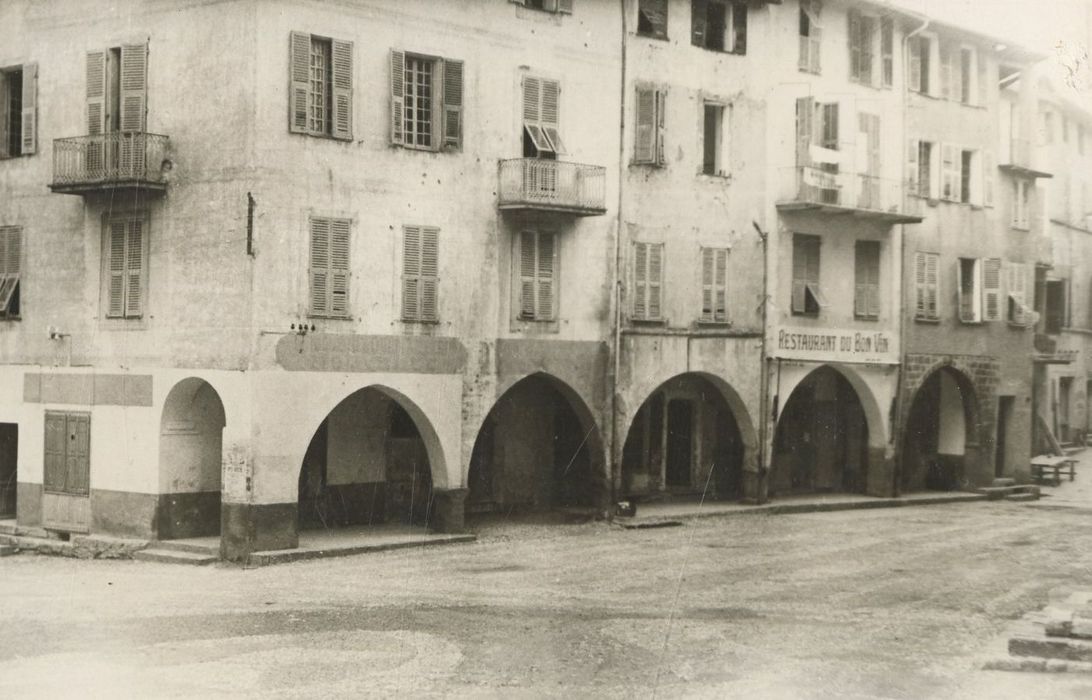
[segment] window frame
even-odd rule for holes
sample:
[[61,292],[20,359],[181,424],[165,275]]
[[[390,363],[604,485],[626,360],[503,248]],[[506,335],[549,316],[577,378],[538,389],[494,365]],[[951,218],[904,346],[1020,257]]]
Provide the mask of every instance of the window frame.
[[[729,167],[730,160],[732,107],[731,103],[707,99],[702,102],[703,111],[702,150],[703,158],[700,174],[711,177],[730,178],[732,173]],[[714,115],[713,135],[715,139],[712,149],[713,160],[711,164],[707,160],[710,153],[708,141],[710,127],[708,122],[711,109]]]
[[[957,319],[964,324],[981,324],[984,316],[983,309],[985,301],[983,285],[983,264],[981,258],[973,258],[957,257],[956,262],[957,284]],[[968,285],[968,272],[970,276]]]
[[[854,319],[865,321],[879,321],[881,316],[882,296],[881,276],[883,247],[881,241],[870,239],[860,239],[855,241],[854,250],[855,255],[854,266]],[[861,273],[865,262],[871,262],[863,260],[861,252],[866,250],[874,251],[874,271],[873,280],[861,280]],[[874,309],[870,308],[874,303]]]
[[[38,64],[33,62],[0,67],[0,161],[37,154],[38,148]],[[18,104],[14,109],[10,101],[8,83],[9,75],[19,75]],[[17,146],[17,153],[12,153],[12,144]]]
[[[799,46],[798,71],[817,75],[821,74],[822,67],[821,62],[822,28],[821,20],[822,0],[801,0],[798,17],[798,42]],[[805,19],[807,23],[808,34],[803,33]]]
[[[120,211],[103,213],[102,224],[100,274],[100,300],[101,316],[107,323],[127,325],[145,323],[149,314],[149,294],[150,284],[149,277],[150,259],[151,217],[147,211]],[[122,251],[123,262],[129,259],[129,225],[134,221],[139,221],[141,225],[141,267],[139,271],[139,291],[140,307],[139,311],[129,311],[129,297],[132,269],[123,263],[121,272],[122,286],[120,305],[122,311],[118,314],[110,313],[111,297],[111,283],[113,271],[111,267],[111,225],[118,222],[126,222],[125,240]]]
[[[528,328],[544,328],[555,331],[558,326],[560,316],[561,238],[558,231],[549,228],[521,227],[513,238],[513,322]],[[540,240],[543,235],[551,235],[553,243],[553,255],[550,273],[551,287],[550,308],[542,312],[540,294],[541,261],[540,257],[541,245]],[[534,255],[533,260],[534,274],[530,276],[523,274],[522,261],[525,234],[533,234]],[[531,280],[533,313],[529,315],[524,315],[524,284],[528,276]]]
[[[735,55],[747,55],[747,39],[749,20],[749,13],[746,0],[690,0],[691,20],[691,45],[706,50]],[[724,24],[721,47],[710,46],[709,8],[715,5],[724,8]],[[736,29],[742,19],[742,33]],[[702,43],[697,43],[700,34]]]
[[[413,225],[402,225],[402,232],[401,298],[400,319],[403,323],[425,324],[436,324],[440,322],[439,307],[440,303],[439,292],[440,277],[439,270],[439,240],[441,229],[435,226]],[[413,261],[410,257],[411,249],[410,233],[416,231],[418,238],[416,247],[416,269],[410,269]],[[432,236],[432,249],[431,274],[428,273],[427,257],[430,245],[429,240]],[[431,316],[427,309],[427,298],[431,284],[432,306]],[[411,302],[410,283],[416,283]]]
[[1013,181],[1013,186],[1011,228],[1023,231],[1029,231],[1031,227],[1030,206],[1030,192],[1032,185],[1030,181],[1017,176]]
[[[915,251],[915,267],[914,290],[915,295],[914,314],[914,320],[921,322],[939,322],[941,317],[939,301],[941,288],[940,269],[940,253],[925,251]],[[930,273],[930,262],[932,262],[932,272]]]
[[[639,84],[635,86],[634,133],[634,148],[632,164],[662,167],[666,166],[664,141],[665,133],[666,89],[651,85]],[[642,112],[646,112],[648,119],[647,123],[642,123]],[[644,138],[648,143],[641,143]]]
[[[306,32],[291,31],[289,51],[289,91],[288,96],[289,118],[289,132],[319,138],[346,141],[353,141],[353,131],[354,71],[354,42]],[[327,46],[324,87],[327,92],[324,107],[326,115],[321,129],[313,125],[314,81],[312,75],[314,47],[318,43]]]
[[630,321],[640,323],[664,323],[666,319],[664,313],[664,285],[666,264],[665,255],[665,246],[663,242],[635,241],[631,244],[631,263],[630,268],[631,276],[632,302],[630,306]]
[[[352,260],[355,219],[345,216],[319,215],[309,211],[306,221],[307,255],[306,259],[308,283],[307,317],[331,320],[352,320]],[[315,222],[325,222],[329,228],[328,253],[328,261],[321,271],[327,276],[323,278],[326,286],[326,301],[322,309],[317,309],[315,285],[316,275],[321,272],[315,264],[317,254],[315,248]],[[344,255],[345,261],[344,268],[335,264],[335,227],[338,223],[346,228],[346,239]],[[336,310],[334,302],[336,277],[339,273],[344,275],[343,310]]]
[[[403,53],[403,123],[402,130],[403,138],[402,147],[413,150],[438,151],[441,147],[440,120],[442,112],[441,98],[442,86],[442,77],[440,67],[441,59],[413,52],[407,51]],[[429,119],[428,144],[411,143],[409,125],[424,123],[410,117],[411,108],[408,106],[411,99],[416,100],[418,96],[410,91],[411,84],[418,85],[415,81],[406,80],[406,76],[410,71],[411,62],[427,66],[430,91],[428,113]],[[415,128],[413,134],[421,135]]]

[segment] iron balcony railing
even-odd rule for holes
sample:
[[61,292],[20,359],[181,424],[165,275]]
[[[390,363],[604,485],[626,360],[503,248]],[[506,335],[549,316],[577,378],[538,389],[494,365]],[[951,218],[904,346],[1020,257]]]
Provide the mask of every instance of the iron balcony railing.
[[838,211],[906,223],[921,219],[917,203],[906,199],[907,189],[906,184],[899,180],[884,178],[868,174],[841,171],[816,164],[816,166],[799,166],[782,169],[778,201],[779,209],[816,209],[834,212]]
[[536,158],[518,158],[499,161],[499,176],[498,205],[501,209],[533,209],[568,212],[578,215],[596,215],[605,213],[606,168],[598,166]]
[[111,133],[55,139],[53,147],[53,190],[78,191],[85,188],[101,188],[115,186],[148,186],[161,189],[166,185],[166,163],[169,140],[167,136],[142,132],[111,132]]

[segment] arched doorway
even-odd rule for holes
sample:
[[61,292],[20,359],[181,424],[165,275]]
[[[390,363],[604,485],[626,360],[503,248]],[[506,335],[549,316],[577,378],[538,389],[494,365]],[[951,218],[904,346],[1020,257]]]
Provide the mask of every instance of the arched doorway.
[[159,445],[160,489],[161,494],[156,525],[158,539],[172,539],[220,535],[222,432],[226,422],[224,408],[218,393],[207,381],[191,377],[178,382],[167,395],[162,414]]
[[587,407],[572,389],[553,377],[537,374],[522,379],[505,392],[489,412],[479,432],[472,452],[468,477],[469,492],[466,509],[468,514],[522,511],[542,511],[557,508],[596,508],[601,506],[605,496],[603,447],[599,430]]
[[929,490],[945,491],[958,489],[967,478],[967,463],[968,447],[975,443],[974,434],[976,400],[973,386],[967,377],[953,368],[943,367],[928,376],[915,394],[907,419],[903,438],[901,480],[902,492]]
[[869,425],[861,400],[852,384],[839,371],[825,365],[813,371],[796,386],[780,413],[775,433],[769,487],[769,495],[783,495],[832,492],[865,493],[868,486],[869,448]]
[[622,457],[622,496],[637,497],[661,494],[700,494],[709,499],[736,500],[743,496],[743,464],[746,447],[737,419],[723,392],[709,379],[699,374],[693,373],[677,376],[665,382],[652,392],[634,415],[624,443]]
[[431,516],[432,500],[431,460],[425,438],[412,412],[419,413],[408,401],[392,392],[370,386],[355,392],[340,402],[323,420],[313,435],[302,462],[298,482],[298,525],[300,530],[389,523],[408,525],[428,525]]

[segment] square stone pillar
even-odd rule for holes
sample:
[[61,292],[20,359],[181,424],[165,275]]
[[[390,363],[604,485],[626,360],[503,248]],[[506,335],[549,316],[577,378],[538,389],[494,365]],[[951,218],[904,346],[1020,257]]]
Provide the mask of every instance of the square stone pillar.
[[468,489],[460,488],[433,492],[433,509],[430,527],[433,532],[448,534],[465,532],[465,501],[468,494]]

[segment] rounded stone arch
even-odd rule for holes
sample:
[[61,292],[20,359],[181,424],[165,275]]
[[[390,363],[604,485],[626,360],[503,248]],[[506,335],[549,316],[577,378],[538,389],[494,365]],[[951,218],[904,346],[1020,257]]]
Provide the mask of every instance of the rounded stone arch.
[[158,453],[160,498],[157,507],[155,529],[158,539],[169,539],[216,535],[220,533],[223,433],[226,422],[226,411],[218,391],[205,379],[191,376],[177,381],[166,395],[161,412]]
[[982,446],[985,442],[980,432],[980,413],[979,394],[967,370],[956,362],[945,360],[934,363],[922,375],[922,379],[908,398],[906,416],[901,427],[900,472],[900,489],[905,492],[921,490],[953,490],[961,487],[980,460]]
[[874,448],[884,449],[887,444],[889,437],[889,429],[888,422],[884,417],[884,412],[867,382],[852,366],[835,363],[823,365],[836,371],[847,381],[854,390],[864,412],[869,434],[869,445]]
[[[496,398],[477,426],[465,478],[468,494],[466,513],[489,512],[485,502],[498,503],[495,491],[498,426],[510,421],[506,413],[511,404],[520,403],[530,412],[536,409],[527,402],[536,399],[549,404],[551,393],[561,400],[577,425],[558,428],[554,420],[555,433],[549,443],[550,449],[559,449],[572,456],[565,468],[566,474],[578,457],[590,481],[587,496],[581,503],[562,503],[553,505],[576,505],[600,508],[605,504],[609,491],[606,453],[601,424],[587,401],[572,385],[556,375],[545,372],[533,372],[522,376],[512,378],[497,386]],[[536,496],[532,507],[548,507]],[[534,444],[534,440],[518,438],[518,442]],[[512,436],[501,430],[501,440]],[[488,491],[490,497],[483,499],[483,490]],[[565,415],[560,410],[553,418]],[[537,456],[538,451],[531,449],[531,453]],[[547,407],[537,406],[542,411]],[[524,449],[528,446],[514,446]]]

